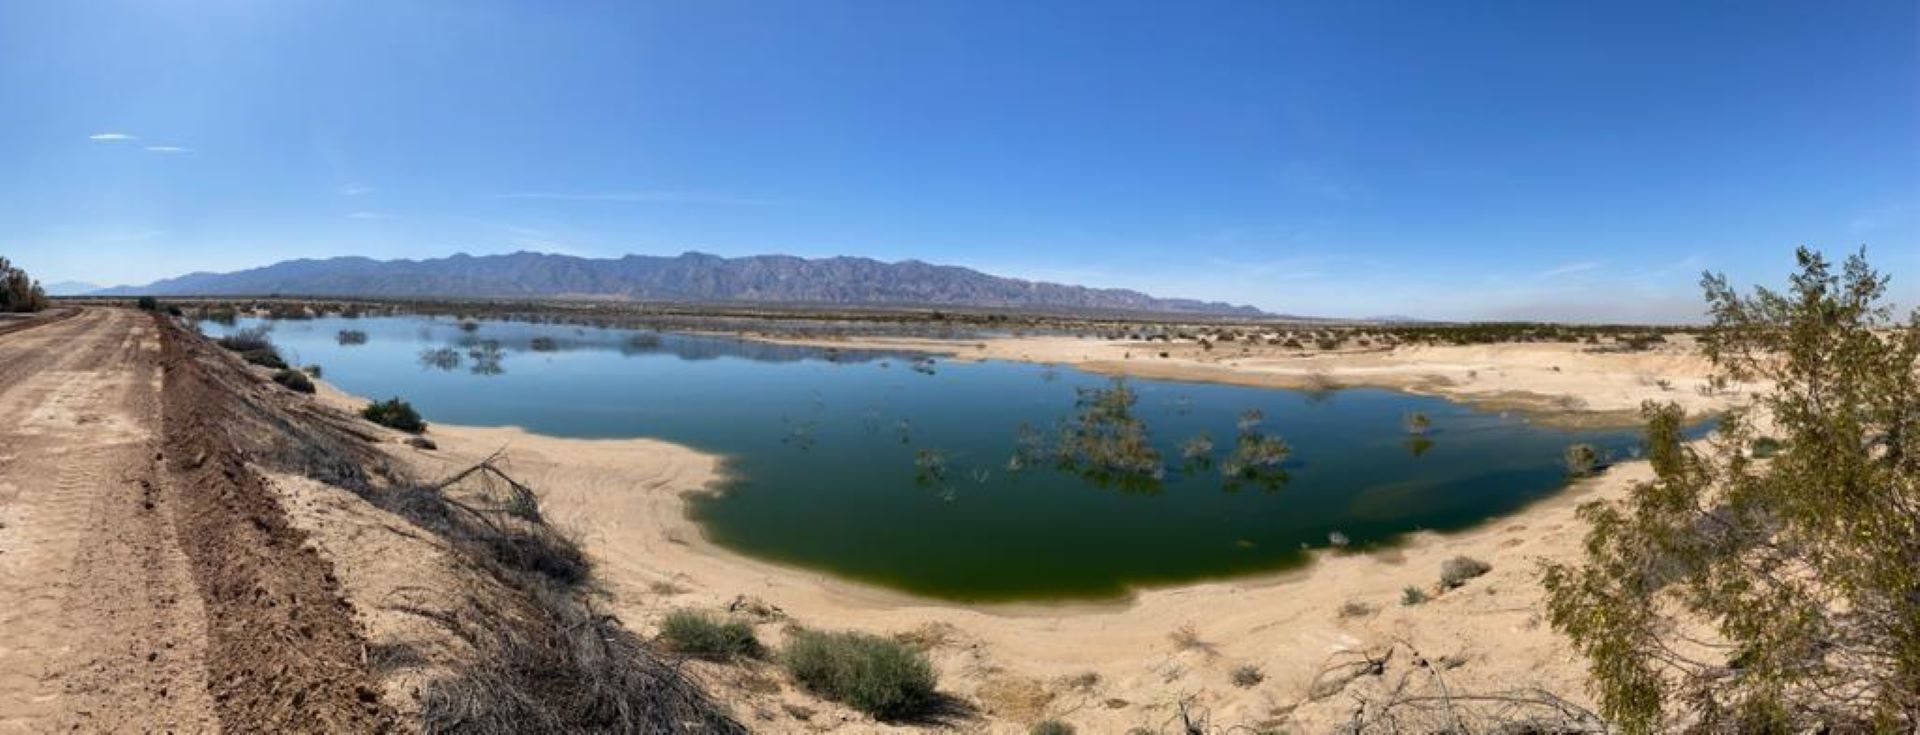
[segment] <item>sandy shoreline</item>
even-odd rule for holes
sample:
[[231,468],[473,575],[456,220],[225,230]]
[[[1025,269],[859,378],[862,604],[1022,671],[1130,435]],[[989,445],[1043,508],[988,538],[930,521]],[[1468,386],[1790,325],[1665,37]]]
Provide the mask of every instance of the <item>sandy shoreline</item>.
[[770,334],[741,334],[741,338],[780,344],[837,349],[901,350],[923,352],[965,361],[1000,360],[1059,365],[1105,375],[1309,390],[1343,387],[1379,387],[1441,397],[1489,410],[1523,412],[1540,422],[1563,426],[1603,427],[1639,425],[1639,404],[1648,399],[1676,402],[1692,415],[1724,410],[1729,396],[1702,392],[1712,368],[1688,335],[1675,335],[1670,342],[1637,352],[1606,352],[1578,343],[1520,343],[1352,348],[1326,351],[1240,343],[1201,344],[1195,341],[1149,342],[1066,336],[1027,336],[964,340],[900,337],[797,338]]
[[[1458,691],[1505,691],[1532,684],[1587,705],[1582,662],[1544,623],[1536,571],[1540,560],[1576,558],[1584,526],[1574,511],[1587,498],[1616,496],[1651,473],[1644,462],[1623,464],[1509,515],[1457,533],[1419,533],[1391,550],[1367,554],[1321,554],[1308,567],[1275,574],[1144,590],[1116,602],[972,605],[933,600],[743,556],[710,543],[687,514],[687,494],[712,491],[724,471],[724,458],[654,439],[582,440],[543,436],[512,427],[435,426],[428,433],[440,448],[424,452],[393,442],[390,450],[425,476],[439,476],[503,449],[511,472],[541,491],[549,517],[580,536],[599,565],[611,608],[640,633],[651,634],[668,610],[687,607],[755,614],[762,640],[778,642],[787,623],[900,635],[928,644],[946,691],[979,704],[979,716],[961,729],[1017,733],[1043,717],[1060,717],[1094,733],[1158,727],[1185,705],[1208,712],[1214,723],[1321,730],[1350,717],[1353,695],[1390,678],[1391,672],[1346,684],[1347,696],[1317,678],[1330,660],[1347,654],[1413,647],[1429,660],[1448,660],[1447,685]],[[1458,371],[1490,371],[1505,390],[1593,389],[1602,410],[1679,393],[1636,378],[1624,386],[1618,375],[1656,375],[1676,383],[1701,379],[1688,355],[1585,355],[1575,350],[1503,345],[1483,348],[1415,348],[1417,354],[1311,358],[1347,385],[1387,383]],[[765,731],[894,730],[797,692],[764,662],[744,665],[696,664],[696,669],[745,722]],[[1115,347],[1078,340],[1025,340],[947,352],[959,356],[1101,366],[1100,359],[1068,360],[1069,346],[1091,358]],[[1211,365],[1192,359],[1165,367],[1187,380],[1243,369],[1255,385],[1277,385],[1291,379],[1285,357]],[[1442,562],[1459,554],[1485,560],[1494,570],[1458,589],[1442,591],[1437,582]],[[1239,666],[1257,666],[1266,678],[1254,687],[1235,686],[1228,675]],[[351,410],[364,402],[323,385],[322,399]],[[924,341],[862,341],[862,346],[926,349]],[[1399,602],[1407,586],[1434,596],[1416,607]],[[1689,390],[1698,409],[1725,406]]]

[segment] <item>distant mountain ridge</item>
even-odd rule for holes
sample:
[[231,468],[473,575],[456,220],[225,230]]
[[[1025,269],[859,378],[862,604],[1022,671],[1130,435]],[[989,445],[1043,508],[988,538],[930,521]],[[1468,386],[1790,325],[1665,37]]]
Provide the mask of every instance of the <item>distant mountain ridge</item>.
[[82,295],[101,289],[99,285],[77,281],[62,281],[43,285],[43,287],[47,294],[53,296],[63,296]]
[[141,286],[126,286],[96,291],[98,295],[214,296],[265,295],[414,298],[607,298],[658,302],[799,304],[806,305],[963,307],[1103,312],[1126,312],[1245,317],[1269,316],[1254,307],[1186,299],[1158,298],[1126,289],[1099,289],[994,276],[963,267],[928,264],[914,259],[891,263],[856,257],[809,259],[779,254],[730,258],[691,251],[674,257],[630,255],[612,260],[527,252],[503,255],[479,256],[460,254],[438,259],[381,261],[363,257],[293,260],[231,273],[194,273]]

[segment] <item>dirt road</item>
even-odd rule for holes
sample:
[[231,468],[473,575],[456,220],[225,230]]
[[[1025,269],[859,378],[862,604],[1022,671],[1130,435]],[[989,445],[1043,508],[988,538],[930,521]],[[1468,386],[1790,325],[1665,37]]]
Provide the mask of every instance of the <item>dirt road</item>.
[[186,557],[176,537],[156,441],[161,418],[159,336],[149,316],[127,310],[95,310],[0,337],[0,732],[44,732],[56,729],[208,731],[217,728],[204,674],[205,616]]

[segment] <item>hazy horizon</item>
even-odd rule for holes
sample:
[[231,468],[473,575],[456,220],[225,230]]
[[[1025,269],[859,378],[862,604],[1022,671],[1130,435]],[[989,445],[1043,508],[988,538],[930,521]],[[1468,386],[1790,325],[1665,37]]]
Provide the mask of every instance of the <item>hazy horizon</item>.
[[1724,271],[1736,284],[1779,283],[1800,244],[1840,257],[1865,245],[1905,307],[1920,303],[1920,13],[1915,3],[1686,5],[1224,3],[1195,8],[1126,3],[721,3],[564,8],[537,3],[84,2],[0,6],[0,94],[22,113],[0,119],[0,154],[13,174],[0,184],[0,252],[45,281],[135,286],[196,271],[229,272],[301,257],[428,258],[525,250],[603,258],[634,254],[854,256],[963,266],[995,275],[1255,306],[1269,312],[1336,317],[1662,322],[1698,319],[1700,271]]

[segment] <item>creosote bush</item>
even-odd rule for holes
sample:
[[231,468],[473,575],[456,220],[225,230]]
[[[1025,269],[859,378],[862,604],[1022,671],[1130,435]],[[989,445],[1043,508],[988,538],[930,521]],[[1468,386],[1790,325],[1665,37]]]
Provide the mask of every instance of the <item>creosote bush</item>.
[[411,405],[397,396],[388,400],[371,403],[360,412],[362,417],[377,424],[409,433],[418,434],[426,431],[427,425]]
[[710,658],[729,658],[753,656],[759,653],[760,645],[750,625],[742,620],[721,618],[705,612],[689,609],[678,609],[669,613],[663,622],[661,636],[673,650],[685,654]]
[[1426,592],[1418,587],[1409,585],[1403,588],[1403,592],[1400,603],[1404,606],[1415,606],[1426,602],[1428,598]]
[[[1587,657],[1600,712],[1624,732],[1914,732],[1920,721],[1920,310],[1899,324],[1882,301],[1888,283],[1858,253],[1837,273],[1820,254],[1802,248],[1788,290],[1739,295],[1717,274],[1702,277],[1713,323],[1700,342],[1722,379],[1772,388],[1752,408],[1724,414],[1714,438],[1685,444],[1679,406],[1647,403],[1645,448],[1656,478],[1633,486],[1623,500],[1585,503],[1579,513],[1590,525],[1582,561],[1544,567],[1549,619]],[[1789,449],[1758,463],[1748,453],[1756,434],[1748,410],[1770,417],[1772,433]]]
[[1450,589],[1462,586],[1469,580],[1483,575],[1491,571],[1491,566],[1486,562],[1467,556],[1457,556],[1442,563],[1441,582],[1443,586]]
[[882,720],[903,718],[923,711],[935,701],[936,675],[925,654],[892,639],[856,632],[828,632],[800,629],[791,633],[782,651],[781,662],[793,678],[809,691],[828,699],[841,702]]
[[299,371],[288,369],[281,369],[272,376],[273,382],[296,392],[310,394],[315,393],[315,387],[307,375]]
[[1242,688],[1250,688],[1263,682],[1265,678],[1264,672],[1257,666],[1249,664],[1239,666],[1232,670],[1230,678],[1234,686]]
[[283,370],[289,367],[267,336],[270,331],[268,327],[261,326],[239,330],[216,341],[220,346],[236,353],[248,363],[275,370]]

